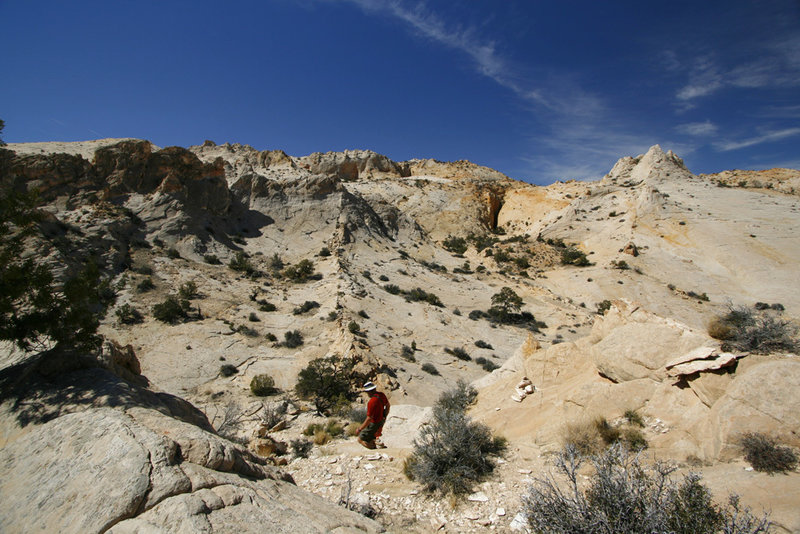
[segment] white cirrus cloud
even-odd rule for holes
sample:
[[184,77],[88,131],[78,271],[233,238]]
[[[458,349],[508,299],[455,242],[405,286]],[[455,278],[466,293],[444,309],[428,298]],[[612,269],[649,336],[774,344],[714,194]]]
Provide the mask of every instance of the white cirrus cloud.
[[789,128],[771,132],[769,132],[759,136],[736,141],[721,141],[713,144],[717,149],[724,152],[736,150],[752,146],[784,139],[793,136],[800,135],[800,128]]
[[707,119],[705,122],[694,122],[677,125],[675,128],[679,133],[695,136],[710,136],[716,134],[718,127]]

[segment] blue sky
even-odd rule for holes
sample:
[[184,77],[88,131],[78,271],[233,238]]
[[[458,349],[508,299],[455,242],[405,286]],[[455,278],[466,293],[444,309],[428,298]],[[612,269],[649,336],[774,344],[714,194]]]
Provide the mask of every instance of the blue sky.
[[400,161],[412,158],[465,159],[503,171],[513,178],[544,184],[560,179],[601,178],[620,156],[640,154],[655,142],[678,153],[695,173],[737,168],[800,167],[800,4],[797,0],[656,2],[577,0],[423,0],[127,1],[0,1],[0,117],[6,121],[5,142],[69,141],[108,137],[141,137],[163,146],[235,141],[262,149],[281,149],[298,156],[317,151],[370,149]]

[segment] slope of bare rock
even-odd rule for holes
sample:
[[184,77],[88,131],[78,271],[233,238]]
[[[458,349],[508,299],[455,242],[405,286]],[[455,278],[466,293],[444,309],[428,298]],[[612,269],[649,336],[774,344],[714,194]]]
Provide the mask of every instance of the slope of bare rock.
[[[2,434],[0,494],[0,529],[9,532],[55,531],[62,532],[188,532],[261,532],[265,528],[273,532],[379,532],[382,528],[374,522],[307,494],[287,481],[291,479],[243,448],[217,436],[201,413],[184,401],[135,386],[103,370],[88,369],[12,385],[12,390],[5,388],[2,409]],[[178,418],[182,410],[192,414],[202,426]],[[13,377],[17,369],[3,369],[4,384]]]

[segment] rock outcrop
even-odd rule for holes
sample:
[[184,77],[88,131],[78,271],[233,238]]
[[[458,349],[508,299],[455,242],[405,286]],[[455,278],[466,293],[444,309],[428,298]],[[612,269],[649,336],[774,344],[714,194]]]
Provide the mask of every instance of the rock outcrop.
[[0,469],[0,530],[7,532],[210,532],[378,532],[382,528],[368,519],[328,503],[297,488],[288,477],[243,448],[216,435],[203,414],[183,400],[138,387],[102,369],[77,370],[49,379],[33,378],[28,382],[13,381],[19,369],[4,368],[1,375],[5,384],[0,422]]

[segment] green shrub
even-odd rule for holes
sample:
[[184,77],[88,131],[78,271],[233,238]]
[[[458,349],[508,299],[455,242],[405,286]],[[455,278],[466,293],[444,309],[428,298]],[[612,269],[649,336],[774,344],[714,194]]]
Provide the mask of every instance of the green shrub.
[[167,250],[167,256],[172,259],[177,259],[181,258],[180,253],[175,248],[171,248]]
[[644,421],[641,415],[635,410],[628,409],[624,413],[624,418],[631,424],[640,427],[644,427],[645,425]]
[[251,378],[250,387],[252,393],[257,396],[267,396],[275,394],[277,392],[274,379],[269,374],[260,374]]
[[423,301],[435,306],[440,307],[444,307],[443,303],[440,300],[436,295],[432,293],[428,293],[420,288],[416,288],[409,291],[405,292],[405,296],[407,301],[412,302]]
[[221,261],[216,255],[212,254],[206,254],[208,255],[204,255],[204,261],[209,264],[212,265],[219,265],[222,263]]
[[384,285],[384,290],[390,293],[390,294],[397,295],[401,293],[400,289],[397,285],[393,284],[388,284]]
[[428,362],[427,362],[423,364],[422,363],[421,369],[427,373],[431,374],[432,375],[439,375],[439,373],[436,367],[432,364]]
[[365,319],[369,319],[369,315],[368,314],[365,310],[360,310],[358,313],[359,316]]
[[760,433],[746,433],[740,439],[740,444],[745,453],[745,459],[755,470],[770,473],[792,471],[797,467],[798,462],[798,458],[794,451],[788,447],[778,445],[775,439]]
[[173,324],[188,318],[188,312],[190,305],[187,300],[179,300],[175,295],[170,295],[162,302],[153,306],[152,311],[154,318],[163,322]]
[[260,322],[260,318],[258,316],[255,312],[250,312],[249,317],[248,315],[248,320],[252,322]]
[[561,254],[561,261],[562,265],[587,266],[591,265],[585,253],[573,247],[566,247]]
[[238,251],[235,255],[233,259],[229,262],[229,267],[233,270],[238,272],[242,272],[251,277],[255,272],[255,268],[250,261],[248,255],[243,251]]
[[459,381],[455,389],[444,393],[434,406],[432,418],[429,424],[422,427],[418,436],[414,441],[413,449],[405,468],[410,478],[422,484],[426,491],[444,493],[461,494],[471,491],[473,485],[493,471],[495,465],[494,458],[502,454],[506,446],[505,440],[494,436],[486,425],[472,421],[466,414],[466,408],[475,398],[474,389]]
[[492,345],[482,340],[476,340],[474,343],[476,347],[484,349],[493,350],[493,349]]
[[193,281],[189,281],[182,284],[179,288],[179,298],[184,300],[188,300],[197,298],[198,294],[197,289],[198,289],[197,284]]
[[115,313],[120,324],[135,324],[143,322],[143,315],[135,308],[129,304],[126,303],[118,308]]
[[319,303],[315,301],[305,301],[301,306],[297,307],[293,310],[293,315],[300,315],[309,311],[320,307]]
[[331,253],[328,247],[323,247],[320,251],[318,255],[321,257],[327,257],[331,256]]
[[414,356],[415,351],[409,346],[403,345],[401,351],[401,357],[407,361],[412,362],[416,361],[415,354]]
[[382,274],[382,275],[379,276],[379,280],[381,281],[388,282],[389,280],[388,276]]
[[362,271],[362,276],[367,279],[371,281],[372,279],[371,274],[369,270],[366,270]]
[[323,414],[337,404],[352,397],[351,378],[354,363],[351,358],[343,358],[339,356],[333,356],[326,358],[317,358],[311,361],[305,368],[300,371],[295,389],[298,395],[303,398],[312,400],[318,413]]
[[238,369],[235,365],[229,364],[225,364],[220,367],[220,375],[224,377],[229,377],[234,375],[238,373]]
[[596,304],[596,306],[598,315],[605,315],[606,312],[611,308],[612,304],[610,300],[604,300]]
[[490,360],[486,358],[482,357],[475,358],[475,362],[481,366],[485,371],[490,372],[500,367],[497,364]]
[[303,283],[315,277],[314,274],[314,265],[312,261],[307,259],[303,259],[296,264],[288,267],[284,271],[284,275],[290,280],[297,283]]
[[310,441],[300,438],[294,439],[290,442],[290,446],[293,456],[297,458],[306,458],[311,449],[313,445]]
[[270,258],[269,262],[269,266],[271,270],[275,271],[279,271],[283,269],[285,265],[281,257],[278,253],[274,253],[272,257]]
[[348,331],[352,334],[359,334],[360,332],[360,327],[358,323],[354,321],[351,321],[348,325]]
[[277,310],[277,307],[273,304],[263,299],[257,301],[259,305],[259,311],[266,312],[271,312]]
[[296,348],[301,346],[305,343],[302,334],[297,329],[293,331],[288,331],[284,333],[284,339],[283,346],[290,348]]
[[139,282],[136,287],[137,292],[142,293],[150,291],[154,289],[155,285],[152,280],[152,279],[148,277]]
[[456,357],[457,358],[464,361],[471,361],[471,357],[465,349],[458,347],[453,349],[447,348],[444,349],[445,352]]
[[459,254],[463,254],[468,248],[466,240],[462,237],[458,237],[448,236],[443,242],[443,247],[447,250],[453,253]]

